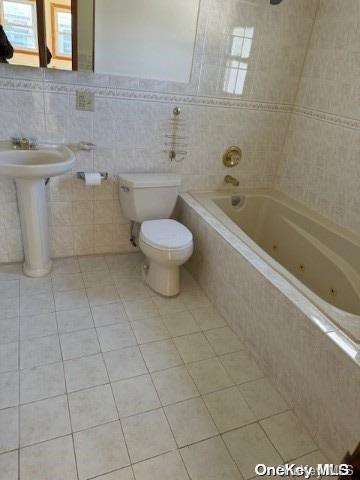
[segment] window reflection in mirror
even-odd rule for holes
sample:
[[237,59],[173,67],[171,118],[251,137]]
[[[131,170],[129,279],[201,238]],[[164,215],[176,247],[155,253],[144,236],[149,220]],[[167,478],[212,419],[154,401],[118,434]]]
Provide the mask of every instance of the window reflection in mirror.
[[72,70],[72,23],[71,0],[56,0],[56,2],[49,0],[45,0],[46,43],[52,57],[48,64],[48,68],[67,70]]
[[0,24],[3,28],[3,32],[0,39],[0,56],[2,57],[1,53],[6,37],[13,48],[13,56],[10,58],[3,59],[2,64],[6,61],[11,64],[20,65],[39,66],[39,51],[38,44],[37,21],[36,0],[0,0]]

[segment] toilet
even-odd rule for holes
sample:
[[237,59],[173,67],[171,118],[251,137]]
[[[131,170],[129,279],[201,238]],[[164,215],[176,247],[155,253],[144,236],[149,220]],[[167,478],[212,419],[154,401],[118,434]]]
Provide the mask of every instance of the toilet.
[[140,223],[139,247],[146,257],[143,266],[143,278],[147,285],[156,292],[165,296],[176,296],[180,290],[180,268],[191,256],[193,252],[193,240],[192,233],[182,224],[169,218],[173,212],[181,183],[181,177],[173,174],[125,174],[119,176],[119,197],[124,216],[133,222]]

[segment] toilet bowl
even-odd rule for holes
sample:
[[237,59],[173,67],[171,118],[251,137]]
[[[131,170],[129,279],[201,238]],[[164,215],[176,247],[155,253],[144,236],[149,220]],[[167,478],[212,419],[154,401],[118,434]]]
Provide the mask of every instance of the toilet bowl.
[[[159,174],[123,174],[119,176],[119,194],[121,206],[124,216],[130,220],[134,226],[135,223],[141,224],[139,239],[139,245],[146,258],[143,267],[143,277],[148,286],[156,292],[166,296],[176,296],[180,291],[179,280],[180,272],[179,267],[189,259],[193,251],[193,238],[191,233],[185,226],[174,220],[169,219],[174,209],[181,183],[181,177],[175,174]],[[135,240],[135,236],[131,236],[132,240]]]
[[193,238],[191,233],[185,226],[174,220],[166,219],[154,220],[146,221],[141,224],[139,243],[140,247],[146,258],[143,267],[143,278],[147,285],[155,291],[165,296],[174,296],[178,294],[180,290],[180,266],[188,260],[193,252]]

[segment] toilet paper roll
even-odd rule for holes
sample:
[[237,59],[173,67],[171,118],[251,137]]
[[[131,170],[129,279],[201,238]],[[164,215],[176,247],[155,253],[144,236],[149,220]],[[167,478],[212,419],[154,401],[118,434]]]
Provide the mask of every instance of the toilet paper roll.
[[101,184],[101,177],[100,173],[96,172],[92,173],[85,173],[85,184],[90,186],[99,185]]

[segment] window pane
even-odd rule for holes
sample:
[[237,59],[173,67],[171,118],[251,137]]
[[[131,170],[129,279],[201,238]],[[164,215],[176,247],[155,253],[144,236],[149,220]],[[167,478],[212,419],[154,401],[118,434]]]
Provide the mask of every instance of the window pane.
[[59,11],[61,12],[57,12],[57,16],[58,32],[61,33],[71,33],[71,13],[67,12],[63,12]]
[[57,55],[63,55],[67,56],[71,55],[72,51],[71,21],[71,12],[56,11],[57,27]]
[[72,42],[71,35],[58,34],[58,43],[57,48],[58,46],[58,51],[57,53],[61,55],[71,55],[72,51]]
[[12,2],[8,1],[3,1],[4,11],[4,15],[6,23],[14,23],[17,25],[32,26],[33,22],[33,15],[32,6],[28,4]]
[[21,48],[33,49],[36,47],[35,42],[33,31],[32,29],[10,25],[6,27],[6,33],[10,42],[14,47]]

